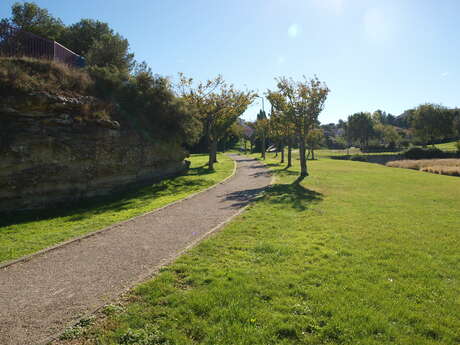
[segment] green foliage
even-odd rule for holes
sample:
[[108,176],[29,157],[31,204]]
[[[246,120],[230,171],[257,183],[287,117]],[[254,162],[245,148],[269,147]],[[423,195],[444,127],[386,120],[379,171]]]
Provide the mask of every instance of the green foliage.
[[347,130],[347,135],[350,140],[359,142],[361,148],[365,148],[369,145],[369,140],[373,134],[373,122],[370,113],[360,112],[361,113],[356,113],[348,117]]
[[60,340],[71,340],[81,336],[86,332],[89,327],[93,324],[95,320],[95,316],[89,316],[91,317],[84,318],[80,320],[77,324],[66,329],[60,336]]
[[121,70],[130,70],[132,66],[134,55],[128,52],[129,50],[129,44],[127,39],[124,39],[120,34],[107,34],[100,37],[96,40],[94,42],[86,54],[86,58],[89,65],[99,66],[100,67],[113,66]]
[[22,3],[16,2],[12,7],[12,14],[10,19],[3,19],[11,25],[43,37],[53,40],[58,40],[62,35],[65,30],[65,27],[61,20],[52,16],[46,9],[41,8],[36,4],[32,2],[26,2]]
[[11,18],[2,20],[10,25],[38,35],[48,39],[57,41],[76,53],[85,57],[89,65],[101,67],[106,67],[111,66],[123,71],[130,71],[134,64],[134,54],[129,52],[129,42],[119,34],[114,32],[107,23],[102,22],[90,19],[83,19],[73,25],[65,26],[60,19],[54,17],[45,9],[32,2],[27,2],[23,3],[15,3],[12,7],[12,13]]
[[298,141],[300,154],[301,176],[308,176],[306,161],[306,139],[309,132],[319,125],[318,118],[323,108],[329,92],[330,91],[326,84],[322,82],[316,77],[308,79],[304,76],[302,81],[297,81],[284,77],[276,78],[278,91],[274,93],[268,90],[269,99],[276,110],[282,112],[288,121],[292,123],[295,135]]
[[114,304],[107,304],[101,311],[105,316],[114,315],[122,312],[126,310],[125,309],[123,306]]
[[451,112],[446,108],[440,105],[432,104],[427,103],[419,106],[416,108],[411,117],[411,123],[415,136],[425,144],[433,143],[437,140],[447,138],[453,134],[453,117]]
[[254,99],[255,95],[253,91],[241,91],[237,89],[231,84],[227,84],[220,75],[205,82],[201,82],[194,86],[192,78],[186,78],[184,74],[179,73],[180,81],[177,87],[179,95],[188,106],[195,110],[195,116],[201,121],[203,129],[203,133],[209,145],[209,169],[213,170],[213,165],[216,161],[217,145],[220,140],[224,138],[228,130],[244,112]]
[[124,71],[122,71],[117,68],[113,66],[102,67],[94,66],[90,66],[86,69],[94,82],[92,92],[96,97],[110,101],[116,102],[119,95],[124,84],[128,82],[130,75]]
[[120,338],[118,344],[123,345],[152,345],[169,344],[169,343],[156,325],[148,325],[143,328],[139,329],[128,329]]
[[307,148],[311,150],[312,149],[319,149],[324,139],[324,132],[322,129],[316,128],[311,130],[310,130],[306,138],[306,140]]
[[5,215],[0,216],[0,262],[17,258],[48,247],[63,241],[95,231],[110,225],[139,215],[153,210],[202,190],[222,180],[231,174],[233,170],[233,161],[225,155],[219,156],[220,163],[216,165],[215,170],[210,173],[204,166],[207,160],[206,155],[191,155],[191,166],[185,176],[165,180],[146,187],[136,189],[113,197],[91,200],[75,206],[51,210]]
[[452,112],[453,122],[453,130],[456,135],[460,137],[460,109],[454,109],[450,112]]
[[[150,136],[166,138],[191,145],[196,142],[200,137],[202,128],[200,123],[194,115],[194,109],[188,106],[184,100],[176,97],[172,90],[168,79],[153,75],[150,71],[146,70],[138,73],[119,85],[115,91],[117,102],[129,119],[130,114],[136,114],[137,127],[149,129],[146,134]],[[109,73],[109,76],[114,75]]]
[[211,344],[227,345],[306,344],[353,345],[357,344],[440,345],[457,345],[459,341],[460,318],[459,253],[458,248],[460,220],[457,213],[460,200],[460,186],[456,177],[442,176],[372,164],[333,160],[325,158],[310,163],[311,176],[299,185],[293,183],[299,174],[298,160],[294,159],[294,168],[286,169],[270,156],[266,161],[276,175],[277,181],[262,198],[213,237],[209,238],[168,266],[155,278],[137,287],[125,312],[109,319],[95,329],[99,337],[79,339],[80,344],[115,344],[127,329],[142,330],[147,325],[155,325],[170,343],[182,345]]

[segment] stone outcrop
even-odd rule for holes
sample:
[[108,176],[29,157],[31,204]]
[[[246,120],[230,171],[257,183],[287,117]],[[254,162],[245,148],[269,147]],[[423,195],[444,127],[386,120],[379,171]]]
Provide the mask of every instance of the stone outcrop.
[[45,208],[55,205],[113,193],[134,184],[144,184],[167,177],[179,174],[188,168],[185,159],[186,153],[178,144],[156,142],[143,138],[135,131],[121,128],[119,123],[105,116],[82,117],[79,112],[84,108],[97,109],[97,101],[88,96],[79,98],[55,96],[41,93],[28,95],[25,99],[7,98],[0,100],[0,212],[27,209]]

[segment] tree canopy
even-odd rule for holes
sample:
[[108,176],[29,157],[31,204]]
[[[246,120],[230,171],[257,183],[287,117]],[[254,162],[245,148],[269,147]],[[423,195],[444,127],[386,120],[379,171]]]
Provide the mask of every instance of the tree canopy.
[[249,90],[245,91],[241,91],[235,88],[234,85],[226,83],[220,75],[205,82],[201,82],[194,86],[193,78],[187,78],[184,74],[179,74],[180,80],[178,87],[178,92],[182,99],[186,102],[195,110],[196,116],[202,123],[205,137],[206,137],[209,145],[209,168],[213,170],[213,165],[216,161],[217,145],[218,141],[224,137],[229,129],[244,112],[255,97],[255,93]]
[[299,154],[301,170],[301,177],[307,176],[306,149],[306,139],[309,132],[319,124],[318,117],[323,109],[328,94],[330,90],[327,86],[316,77],[308,79],[305,77],[300,81],[296,81],[284,77],[276,78],[277,84],[278,92],[273,94],[272,98],[276,107],[285,113],[286,118],[293,123],[295,130],[295,134],[299,144]]

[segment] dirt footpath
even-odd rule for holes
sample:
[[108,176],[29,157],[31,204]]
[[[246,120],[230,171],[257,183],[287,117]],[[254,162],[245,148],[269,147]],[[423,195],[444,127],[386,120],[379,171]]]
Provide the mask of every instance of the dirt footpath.
[[108,230],[33,257],[31,260],[14,264],[0,270],[0,345],[17,345],[40,344],[84,315],[113,300],[128,288],[152,275],[162,265],[169,262],[186,248],[200,240],[212,230],[237,213],[270,183],[271,178],[266,168],[255,160],[235,155],[238,167],[234,177],[216,187],[181,202],[152,213],[132,219]]

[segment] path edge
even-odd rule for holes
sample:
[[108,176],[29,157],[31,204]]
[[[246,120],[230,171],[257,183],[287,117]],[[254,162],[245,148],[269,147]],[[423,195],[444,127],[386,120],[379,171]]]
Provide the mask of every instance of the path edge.
[[112,230],[136,219],[142,217],[158,212],[187,200],[191,199],[202,193],[206,192],[217,187],[218,186],[227,182],[231,179],[235,177],[237,169],[237,162],[229,155],[233,162],[233,170],[231,174],[224,179],[205,189],[192,194],[184,198],[175,201],[158,208],[117,223],[115,223],[99,230],[94,231],[84,235],[71,239],[43,249],[31,254],[26,255],[16,259],[0,264],[0,270],[6,269],[10,266],[20,263],[29,261],[36,257],[61,248],[63,247],[106,232]]
[[[248,203],[237,212],[197,238],[196,238],[184,248],[163,260],[149,272],[144,275],[124,288],[124,291],[119,294],[117,298],[118,300],[131,291],[136,286],[156,277],[162,268],[172,264],[181,256],[185,254],[195,247],[204,240],[210,237],[222,229],[233,220],[245,212],[253,203]],[[90,317],[99,313],[107,304],[106,303],[99,306],[69,323],[64,329],[51,335],[36,345],[51,345],[60,340],[60,336],[70,327],[74,326],[79,319]],[[252,158],[255,161],[264,166],[271,175],[270,181],[264,189],[272,187],[276,180],[275,175],[268,167],[266,163],[256,158]],[[231,178],[234,174],[228,177],[219,183],[217,183],[203,191],[211,189]],[[236,162],[234,159],[235,165],[234,173],[236,172]],[[200,193],[200,192],[190,196],[190,198]],[[241,156],[251,158],[244,155],[239,155]],[[259,193],[264,194],[265,190]],[[186,199],[182,199],[177,201],[179,202]],[[148,212],[153,214],[154,211]],[[165,205],[166,207],[170,205]]]

